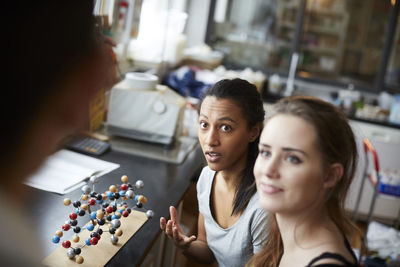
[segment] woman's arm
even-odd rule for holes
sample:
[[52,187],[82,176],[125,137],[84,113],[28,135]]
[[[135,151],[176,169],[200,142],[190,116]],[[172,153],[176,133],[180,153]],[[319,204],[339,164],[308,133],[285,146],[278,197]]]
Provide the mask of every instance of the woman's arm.
[[204,219],[203,215],[199,212],[198,227],[198,236],[197,241],[195,235],[187,237],[182,230],[177,220],[177,212],[175,207],[170,207],[170,212],[171,220],[166,221],[166,219],[162,217],[160,219],[160,227],[165,233],[174,243],[177,248],[181,249],[184,255],[191,259],[201,263],[211,263],[215,260],[214,256],[212,252],[207,245],[205,228],[204,225]]

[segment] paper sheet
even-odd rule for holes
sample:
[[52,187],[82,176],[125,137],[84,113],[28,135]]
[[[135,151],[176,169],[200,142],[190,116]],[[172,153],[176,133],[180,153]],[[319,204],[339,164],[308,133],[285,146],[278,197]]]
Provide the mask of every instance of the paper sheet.
[[43,165],[40,170],[25,181],[25,184],[43,190],[63,194],[70,192],[83,185],[88,178],[95,173],[97,177],[101,176],[119,167],[119,164],[109,162],[88,156],[78,153],[63,149],[50,156]]

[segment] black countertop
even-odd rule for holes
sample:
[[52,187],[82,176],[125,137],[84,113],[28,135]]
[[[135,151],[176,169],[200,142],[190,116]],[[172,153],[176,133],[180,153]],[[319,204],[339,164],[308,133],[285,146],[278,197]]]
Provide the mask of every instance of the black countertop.
[[[147,158],[139,157],[115,151],[110,151],[99,157],[100,159],[120,164],[119,168],[101,177],[95,188],[99,192],[108,190],[110,184],[121,184],[121,175],[128,175],[130,184],[140,179],[144,181],[144,188],[137,191],[147,197],[148,201],[144,208],[153,210],[155,214],[153,218],[147,221],[105,266],[136,266],[141,262],[154,241],[160,232],[159,221],[160,216],[169,217],[169,206],[176,206],[182,198],[189,186],[192,179],[197,179],[204,164],[204,158],[198,144],[182,164],[177,165]],[[26,186],[27,193],[31,195],[27,207],[34,224],[38,226],[37,234],[46,255],[48,255],[62,244],[54,244],[51,240],[56,230],[61,229],[61,225],[68,220],[68,214],[74,210],[71,206],[65,207],[63,203],[63,198],[69,198],[73,201],[79,199],[82,193],[80,188],[68,194],[60,195],[39,190]],[[90,220],[86,214],[79,222],[80,226]],[[73,231],[64,232],[63,240],[72,236]]]

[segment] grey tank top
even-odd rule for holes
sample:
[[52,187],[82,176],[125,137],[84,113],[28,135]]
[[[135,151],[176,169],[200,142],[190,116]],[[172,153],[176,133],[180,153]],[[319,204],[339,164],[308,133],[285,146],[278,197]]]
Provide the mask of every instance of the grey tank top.
[[199,206],[199,212],[204,216],[204,220],[207,242],[209,247],[213,253],[220,266],[234,267],[237,266],[244,266],[254,254],[258,252],[263,246],[266,235],[265,220],[267,213],[260,207],[257,193],[251,198],[244,212],[234,225],[225,229],[219,226],[212,216],[210,206],[210,196],[215,172],[207,166],[204,167],[197,183],[197,194]]

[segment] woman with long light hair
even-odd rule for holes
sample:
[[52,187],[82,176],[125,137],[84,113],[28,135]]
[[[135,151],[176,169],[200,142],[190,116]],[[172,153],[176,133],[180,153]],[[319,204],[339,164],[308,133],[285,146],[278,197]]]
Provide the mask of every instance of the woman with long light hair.
[[269,212],[268,233],[266,244],[262,250],[249,261],[248,266],[358,266],[358,262],[346,238],[352,227],[352,223],[346,216],[344,208],[344,201],[355,171],[357,159],[357,149],[353,132],[342,112],[330,104],[314,97],[296,96],[283,99],[274,105],[273,109],[266,121],[259,143],[259,153],[254,169],[255,178],[261,206]]

